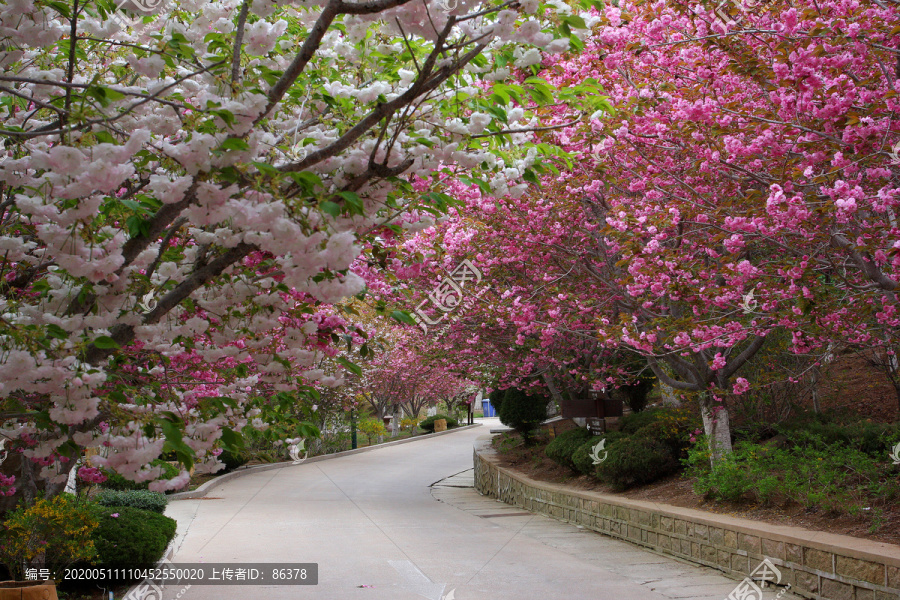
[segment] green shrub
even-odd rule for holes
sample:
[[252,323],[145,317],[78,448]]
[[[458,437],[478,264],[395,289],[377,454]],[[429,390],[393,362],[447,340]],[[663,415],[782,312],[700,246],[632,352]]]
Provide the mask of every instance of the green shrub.
[[688,468],[687,475],[697,478],[693,487],[695,492],[707,498],[734,502],[743,499],[751,491],[753,484],[748,472],[741,463],[741,449],[746,447],[745,443],[738,445],[733,452],[727,455],[717,464],[715,469],[710,468],[710,453],[707,437],[702,436],[695,445],[689,449],[686,464]]
[[879,503],[887,504],[900,496],[899,469],[881,459],[870,456],[861,450],[840,444],[826,445],[819,440],[818,444],[781,448],[771,445],[744,443],[737,445],[734,451],[713,467],[708,466],[708,452],[703,441],[690,450],[688,462],[691,474],[697,477],[695,491],[709,498],[734,501],[750,499],[767,504],[777,501],[793,501],[809,509],[815,508],[838,513],[855,513]]
[[99,525],[91,535],[98,554],[92,561],[92,565],[110,568],[123,568],[137,564],[148,565],[155,564],[162,556],[170,541],[174,538],[176,530],[176,521],[159,513],[128,507],[111,507],[95,505],[91,509]]
[[[107,480],[98,485],[104,489],[124,491],[129,490],[147,490],[150,482],[136,482],[128,479],[109,469],[103,469],[103,473],[107,476]],[[179,475],[182,469],[180,467],[160,459],[156,459],[151,462],[151,466],[158,466],[162,467],[161,479],[171,479]]]
[[441,419],[445,419],[447,422],[447,429],[458,427],[458,421],[451,417],[441,414],[437,414],[421,421],[418,425],[422,430],[429,432],[434,432],[434,421]]
[[503,398],[505,396],[506,390],[495,389],[491,391],[489,395],[489,399],[491,404],[495,411],[496,416],[500,414],[500,408],[502,404]]
[[633,434],[638,430],[660,419],[665,412],[670,409],[665,409],[655,408],[625,415],[620,420],[620,431],[627,434]]
[[618,431],[610,431],[599,435],[593,436],[579,445],[572,455],[571,459],[575,469],[579,472],[585,474],[594,474],[596,470],[597,465],[595,465],[591,456],[593,449],[600,441],[605,440],[604,450],[608,449],[609,445],[613,442],[628,436]]
[[687,451],[690,446],[689,436],[691,431],[685,427],[674,426],[662,420],[657,420],[638,429],[633,435],[636,438],[641,438],[651,440],[657,440],[665,444],[669,449],[673,457],[679,460],[687,456]]
[[532,443],[532,431],[547,418],[547,406],[550,399],[541,394],[529,394],[516,388],[509,388],[504,395],[499,415],[502,423],[517,430],[527,445]]
[[237,453],[227,450],[223,450],[221,454],[218,456],[218,460],[226,466],[222,473],[228,473],[246,464],[249,460],[249,456],[244,453]]
[[607,447],[608,455],[606,460],[597,466],[596,473],[604,481],[619,489],[626,489],[633,486],[650,483],[676,472],[680,469],[680,464],[673,455],[671,450],[663,441],[634,436],[617,440]]
[[374,443],[379,437],[385,435],[387,431],[382,420],[376,419],[367,419],[358,423],[357,427],[359,431],[366,435],[367,438],[370,445]]
[[854,448],[876,458],[885,456],[900,437],[900,425],[894,425],[862,421],[847,423],[835,422],[833,415],[802,415],[795,419],[777,426],[777,430],[788,438],[791,443],[796,445],[821,448],[825,446],[838,445]]
[[573,455],[578,448],[588,440],[595,438],[586,428],[578,427],[564,432],[558,435],[546,446],[545,451],[546,456],[559,464],[563,465],[575,470],[576,466],[573,461]]
[[104,489],[97,492],[91,499],[98,504],[104,506],[115,506],[136,508],[150,511],[158,513],[163,513],[167,504],[167,498],[164,494],[147,490],[116,490]]
[[5,515],[5,519],[0,526],[0,562],[5,565],[10,576],[19,580],[24,579],[24,569],[28,567],[48,568],[53,572],[62,573],[63,569],[75,562],[89,559],[95,555],[95,547],[91,540],[91,533],[98,525],[92,513],[93,506],[69,494],[61,494],[50,499],[38,498],[30,506],[23,503]]

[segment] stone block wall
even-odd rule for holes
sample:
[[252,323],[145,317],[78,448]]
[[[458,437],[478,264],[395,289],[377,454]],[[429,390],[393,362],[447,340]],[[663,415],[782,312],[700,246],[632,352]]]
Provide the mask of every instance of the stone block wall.
[[568,522],[678,558],[717,569],[738,580],[745,578],[766,558],[781,571],[781,585],[791,584],[790,591],[798,595],[818,600],[900,600],[900,546],[786,526],[780,526],[665,505],[570,489],[558,485],[536,481],[499,465],[493,452],[487,444],[480,444],[474,455],[476,489],[482,494],[522,508]]

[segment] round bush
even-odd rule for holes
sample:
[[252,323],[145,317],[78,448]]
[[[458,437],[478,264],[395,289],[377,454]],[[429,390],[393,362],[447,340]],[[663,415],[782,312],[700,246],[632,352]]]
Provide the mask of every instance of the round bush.
[[640,429],[658,420],[664,413],[666,409],[651,409],[629,414],[621,418],[620,423],[620,431],[627,434],[632,434],[636,432]]
[[572,455],[571,460],[575,470],[583,474],[594,474],[597,466],[593,462],[591,455],[596,444],[605,439],[606,443],[604,449],[608,451],[609,446],[614,442],[620,439],[627,437],[626,434],[616,431],[610,431],[597,436],[593,436],[579,445]]
[[636,438],[641,438],[651,440],[658,440],[668,447],[674,458],[679,459],[686,458],[688,449],[690,445],[689,439],[690,431],[683,427],[675,425],[659,420],[647,425],[637,430],[633,435]]
[[656,481],[679,470],[680,466],[669,447],[662,441],[639,437],[628,437],[613,442],[608,448],[608,458],[597,466],[596,473],[604,481],[619,489],[623,489]]
[[429,432],[434,432],[434,421],[441,419],[445,419],[447,422],[447,428],[450,429],[458,426],[458,421],[451,417],[441,414],[437,414],[427,418],[420,422],[418,426],[423,430]]
[[164,494],[147,490],[116,490],[104,489],[97,492],[92,498],[93,501],[102,506],[128,507],[146,510],[162,514],[167,506],[167,498]]
[[91,563],[95,566],[111,568],[125,568],[136,565],[153,565],[162,557],[168,544],[174,537],[176,530],[176,521],[159,513],[128,507],[111,507],[95,505],[91,509],[99,524],[91,536],[98,553]]
[[579,447],[595,437],[585,428],[578,427],[564,432],[558,435],[549,443],[545,449],[546,456],[559,464],[563,465],[575,470],[576,467],[573,461],[573,456],[575,452]]
[[531,395],[516,388],[509,388],[504,395],[499,415],[502,423],[517,430],[527,445],[531,443],[531,432],[547,418],[547,407],[549,400],[545,395]]
[[[103,473],[108,479],[98,486],[105,489],[125,491],[126,490],[147,490],[150,482],[136,482],[128,479],[109,469],[103,469]],[[160,459],[156,459],[151,462],[151,466],[158,466],[162,467],[161,479],[171,479],[180,474],[182,468]]]

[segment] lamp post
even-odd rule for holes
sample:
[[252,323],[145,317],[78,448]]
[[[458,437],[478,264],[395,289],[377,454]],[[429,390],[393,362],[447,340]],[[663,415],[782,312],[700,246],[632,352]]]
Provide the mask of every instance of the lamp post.
[[352,407],[350,412],[351,428],[351,449],[357,449],[358,446],[357,441],[357,431],[356,424],[355,413]]

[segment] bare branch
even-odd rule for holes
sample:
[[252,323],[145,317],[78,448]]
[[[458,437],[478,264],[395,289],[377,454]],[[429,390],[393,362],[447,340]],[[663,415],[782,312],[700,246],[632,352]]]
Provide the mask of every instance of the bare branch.
[[236,89],[241,80],[240,58],[247,16],[249,9],[249,0],[244,0],[239,15],[232,57],[232,90]]

